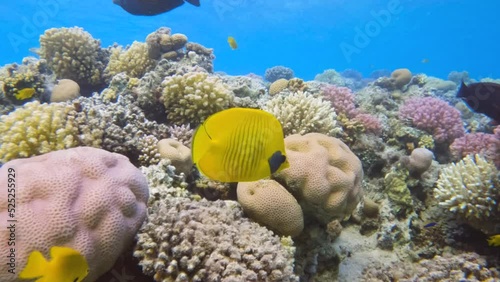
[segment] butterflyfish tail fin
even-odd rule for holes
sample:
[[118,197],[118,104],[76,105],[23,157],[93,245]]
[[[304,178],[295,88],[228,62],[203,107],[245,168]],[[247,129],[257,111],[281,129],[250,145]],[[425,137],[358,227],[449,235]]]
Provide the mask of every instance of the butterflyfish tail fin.
[[48,263],[44,256],[43,256],[41,252],[37,251],[33,251],[28,258],[28,259],[27,263],[25,267],[19,275],[19,278],[24,279],[32,279],[40,277],[44,275],[47,270],[47,265]]

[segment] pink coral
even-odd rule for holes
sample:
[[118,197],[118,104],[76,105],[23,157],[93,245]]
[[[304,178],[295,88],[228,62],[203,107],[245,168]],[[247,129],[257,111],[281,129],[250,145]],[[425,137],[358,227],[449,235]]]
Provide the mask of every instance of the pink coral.
[[360,113],[356,108],[355,103],[354,96],[352,92],[349,88],[345,87],[338,87],[333,85],[323,88],[323,92],[324,98],[330,102],[332,106],[335,110],[337,114],[343,114],[349,118],[353,118]]
[[410,120],[415,127],[425,131],[433,135],[435,141],[439,143],[451,143],[456,138],[463,136],[465,132],[462,122],[460,112],[446,102],[436,98],[429,97],[422,98],[410,99],[400,108],[399,113],[400,118],[403,119]]
[[[450,151],[455,160],[459,160],[468,155],[473,154],[479,154],[483,155],[486,159],[494,162],[497,167],[500,167],[500,134],[474,133],[470,133],[462,137],[455,139],[450,146]],[[495,133],[498,133],[499,130],[495,129]]]
[[[94,281],[101,275],[110,269],[120,255],[131,243],[137,231],[141,226],[147,215],[146,205],[149,195],[147,180],[137,168],[132,165],[126,157],[99,149],[87,147],[80,147],[71,149],[57,151],[30,158],[18,159],[8,162],[0,168],[0,187],[7,187],[7,183],[15,183],[16,218],[16,246],[17,266],[20,270],[25,266],[30,252],[38,250],[48,257],[51,246],[68,246],[80,251],[88,261],[90,271],[85,281]],[[0,219],[1,225],[0,238],[3,245],[8,241],[9,233],[5,225],[9,215],[7,208],[7,196],[1,196],[0,201]],[[0,270],[0,281],[17,281],[15,276],[8,272],[6,259],[10,248],[2,248],[0,250],[1,263]]]
[[359,114],[355,116],[353,120],[354,120],[362,124],[363,124],[364,128],[365,128],[365,132],[370,133],[372,133],[376,135],[380,134],[382,131],[382,127],[379,120],[374,116],[369,114]]

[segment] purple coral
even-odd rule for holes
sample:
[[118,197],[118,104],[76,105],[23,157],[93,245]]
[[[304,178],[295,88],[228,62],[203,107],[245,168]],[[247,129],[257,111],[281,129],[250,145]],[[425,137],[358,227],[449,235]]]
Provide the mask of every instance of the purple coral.
[[423,98],[410,99],[399,109],[399,115],[401,119],[410,120],[415,127],[425,131],[433,135],[434,140],[439,143],[451,143],[456,138],[463,136],[465,132],[462,122],[460,112],[446,102],[436,98],[430,97]]
[[277,80],[282,78],[286,79],[290,79],[294,77],[294,73],[293,70],[287,67],[281,66],[275,66],[271,68],[268,68],[265,72],[265,79],[271,83]]
[[496,135],[492,134],[482,133],[471,133],[459,138],[455,139],[450,146],[450,151],[453,157],[457,160],[459,160],[468,155],[473,154],[481,154],[486,159],[494,162],[497,167],[500,167],[500,130],[496,129],[495,130]]

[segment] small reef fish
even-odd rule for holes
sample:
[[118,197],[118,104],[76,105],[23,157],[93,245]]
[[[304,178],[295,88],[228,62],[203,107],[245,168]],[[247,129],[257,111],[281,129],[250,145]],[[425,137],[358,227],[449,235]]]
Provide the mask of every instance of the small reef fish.
[[484,114],[494,120],[498,123],[500,123],[500,84],[488,82],[473,83],[466,85],[462,80],[461,86],[456,96],[457,98],[461,98],[468,106],[471,110],[475,112]]
[[438,224],[436,222],[432,222],[430,223],[429,223],[425,225],[424,224],[424,228],[428,228],[436,226]]
[[36,92],[37,91],[33,88],[24,88],[20,90],[15,94],[14,95],[17,100],[24,100],[32,98],[32,97]]
[[500,234],[495,235],[491,236],[490,235],[489,239],[487,239],[489,247],[490,246],[500,246]]
[[78,251],[68,247],[54,246],[50,250],[51,261],[47,261],[40,251],[33,251],[28,258],[28,261],[26,266],[19,275],[19,278],[24,279],[36,279],[35,282],[80,282],[87,276],[89,267],[84,256]]
[[197,129],[193,136],[192,147],[192,160],[202,174],[214,180],[225,182],[241,182],[254,181],[268,177],[272,174],[290,166],[285,155],[284,134],[280,122],[271,114],[262,110],[245,108],[232,108],[214,114],[206,119]]
[[426,58],[424,58],[421,62],[425,64],[428,63],[429,63],[430,60]]
[[229,36],[227,40],[227,41],[229,44],[229,45],[233,51],[234,50],[238,48],[238,46],[236,40],[231,36]]
[[118,5],[122,7],[126,11],[131,14],[136,15],[152,16],[164,13],[172,10],[183,5],[185,1],[186,2],[198,7],[200,6],[200,0],[113,0],[113,3]]

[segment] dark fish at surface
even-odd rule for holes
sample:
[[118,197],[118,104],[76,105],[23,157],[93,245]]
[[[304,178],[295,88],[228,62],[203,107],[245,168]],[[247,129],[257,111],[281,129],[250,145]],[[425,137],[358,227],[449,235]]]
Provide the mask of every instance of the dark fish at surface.
[[136,15],[142,15],[151,16],[156,15],[170,11],[182,5],[186,2],[198,7],[200,6],[200,0],[113,0],[113,3],[118,5],[131,14]]
[[500,84],[488,82],[472,83],[467,86],[462,80],[461,86],[458,92],[456,97],[462,99],[469,107],[473,111],[478,113],[482,113],[494,120],[498,123],[500,123]]

